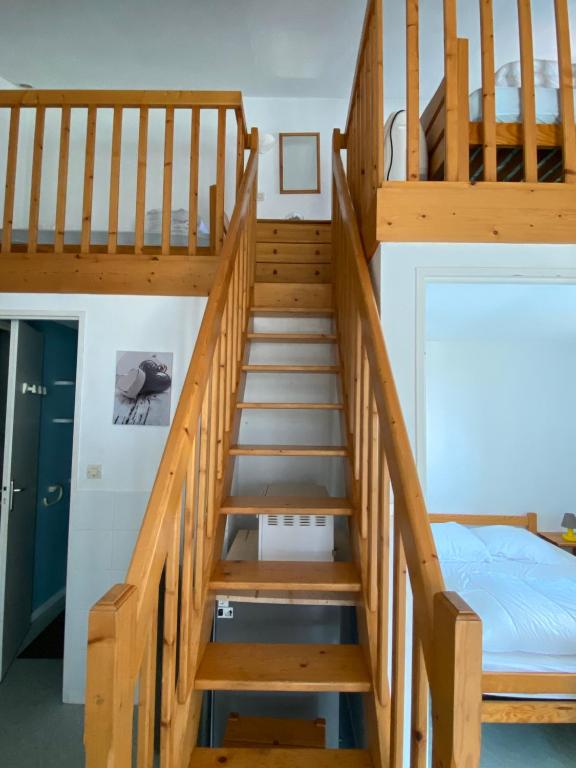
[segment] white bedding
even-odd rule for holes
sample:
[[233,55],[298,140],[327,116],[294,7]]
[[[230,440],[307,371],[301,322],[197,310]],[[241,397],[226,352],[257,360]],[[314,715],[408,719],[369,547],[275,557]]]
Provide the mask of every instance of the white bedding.
[[455,523],[432,524],[447,589],[458,592],[483,621],[483,671],[529,671],[576,672],[576,557],[542,540],[522,529],[503,526],[468,528]]
[[[496,111],[496,121],[503,123],[517,123],[522,121],[522,92],[520,87],[496,87],[495,91]],[[555,124],[560,122],[560,110],[559,89],[547,87],[536,87],[535,91],[536,111],[536,121],[540,124]],[[478,89],[470,94],[469,100],[470,108],[470,118],[472,122],[482,121],[482,90]],[[573,92],[576,108],[576,88]]]

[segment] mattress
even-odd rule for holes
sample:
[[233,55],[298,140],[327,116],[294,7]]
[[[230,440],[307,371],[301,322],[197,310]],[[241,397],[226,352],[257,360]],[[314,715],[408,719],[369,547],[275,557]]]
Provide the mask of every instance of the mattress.
[[432,525],[447,590],[458,592],[483,621],[483,668],[485,672],[547,672],[576,673],[576,557],[546,542],[525,530],[506,526],[486,526],[470,528],[454,523]]
[[[508,87],[496,87],[495,91],[496,121],[500,123],[517,123],[522,122],[522,88]],[[554,88],[539,87],[535,89],[536,113],[536,121],[540,124],[555,124],[560,122],[560,103],[559,90]],[[469,100],[470,108],[470,121],[477,122],[482,121],[482,90],[479,89],[470,94]],[[573,92],[576,108],[576,88]]]

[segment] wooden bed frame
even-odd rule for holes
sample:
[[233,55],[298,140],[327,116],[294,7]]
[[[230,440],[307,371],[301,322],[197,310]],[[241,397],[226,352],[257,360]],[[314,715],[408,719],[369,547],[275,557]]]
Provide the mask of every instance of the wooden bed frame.
[[[576,694],[576,673],[545,673],[541,672],[503,673],[490,672],[482,674],[482,686],[485,697],[482,704],[482,721],[490,723],[576,723],[576,699],[560,699],[530,698],[530,695],[540,696],[552,695],[560,697],[569,694]],[[455,522],[474,526],[499,524],[524,528],[537,535],[538,528],[536,512],[518,516],[447,514],[430,514],[429,518],[432,523],[445,522]],[[526,698],[517,697],[518,694],[525,694]],[[506,698],[512,694],[516,698]]]
[[[429,179],[435,181],[444,180],[445,150],[445,81],[443,80],[421,117],[427,143],[429,160]],[[524,127],[522,123],[506,123],[496,122],[495,133],[498,181],[517,182],[524,180]],[[538,181],[549,183],[563,181],[564,177],[561,124],[535,124],[537,149]],[[470,121],[467,89],[459,95],[460,121],[468,128],[467,133],[469,146],[469,179],[474,182],[484,180],[484,126],[482,121]]]

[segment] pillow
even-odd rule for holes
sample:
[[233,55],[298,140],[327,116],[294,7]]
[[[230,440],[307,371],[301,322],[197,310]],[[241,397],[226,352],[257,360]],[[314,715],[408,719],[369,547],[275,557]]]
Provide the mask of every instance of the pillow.
[[511,526],[499,525],[475,527],[473,532],[484,544],[491,557],[495,560],[512,560],[551,565],[565,562],[565,555],[572,556],[525,529]]
[[458,523],[449,522],[447,523],[435,523],[431,525],[433,535],[440,560],[447,562],[488,562],[492,559],[486,545],[467,527]]
[[[535,87],[559,88],[559,74],[557,61],[553,60],[534,59],[534,83]],[[502,66],[495,72],[495,85],[498,87],[511,87],[520,88],[522,84],[521,81],[521,65],[519,61],[513,61]],[[576,88],[576,63],[573,63],[573,84]]]

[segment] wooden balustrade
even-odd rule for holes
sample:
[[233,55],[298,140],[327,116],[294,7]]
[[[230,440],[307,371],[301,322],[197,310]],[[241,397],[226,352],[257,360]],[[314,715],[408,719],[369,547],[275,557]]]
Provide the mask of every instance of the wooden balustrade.
[[[352,483],[358,514],[354,522],[365,591],[365,608],[376,627],[369,645],[374,651],[374,681],[385,727],[390,736],[390,765],[399,768],[404,765],[405,681],[407,607],[406,592],[409,583],[413,595],[415,644],[413,652],[412,766],[424,765],[428,715],[427,679],[430,683],[434,721],[434,766],[478,765],[480,742],[481,668],[481,622],[464,603],[447,598],[426,508],[384,341],[352,199],[340,155],[341,137],[335,132],[333,158],[333,260],[338,330],[342,357],[346,423],[353,452]],[[390,643],[388,577],[392,560],[392,637]],[[392,680],[388,683],[388,650],[391,645]],[[393,533],[393,547],[389,547],[390,529]],[[440,637],[444,646],[439,654]]]
[[371,256],[378,244],[376,236],[376,193],[384,179],[383,141],[384,129],[382,60],[383,56],[382,21],[382,0],[368,0],[346,126],[345,137],[341,145],[347,149],[347,172],[351,194],[359,220],[362,239],[367,254]]
[[[244,151],[250,138],[247,132],[240,92],[128,91],[58,91],[10,90],[0,92],[0,111],[10,114],[7,147],[0,147],[0,153],[6,152],[6,173],[0,250],[3,255],[22,253],[62,254],[66,253],[115,255],[124,254],[170,256],[221,253],[225,226],[227,120],[230,110],[236,117],[236,175],[229,180],[230,191],[239,189],[244,170]],[[199,169],[201,117],[209,111],[217,114],[217,140],[212,159],[204,146],[203,167],[213,166],[216,183],[216,203],[214,220],[210,222],[214,245],[212,252],[208,243],[199,246],[197,227],[199,195],[208,196],[208,188],[199,191]],[[121,195],[121,172],[123,156],[127,149],[122,143],[130,139],[126,116],[128,110],[138,110],[138,126],[134,140],[137,146],[137,155],[133,219],[128,223],[124,214],[124,241],[119,243],[119,200],[126,204],[126,191]],[[176,242],[171,232],[171,213],[173,198],[173,178],[176,161],[180,170],[188,164],[189,184],[188,205],[189,233],[187,242]],[[162,176],[155,184],[161,192],[161,227],[153,243],[145,229],[152,152],[162,157]],[[59,135],[57,187],[53,201],[50,194],[51,181],[43,173],[47,136],[47,112],[59,112]],[[189,157],[175,156],[175,120],[184,112],[188,113],[191,125]],[[86,130],[83,141],[83,158],[74,156],[75,162],[71,164],[71,126],[79,112],[86,113]],[[81,218],[76,227],[79,232],[66,231],[67,209],[70,204],[70,183],[81,186]],[[107,196],[107,222],[98,221],[96,238],[93,216],[95,194]],[[163,112],[163,140],[155,147],[150,124],[151,110]],[[103,125],[102,114],[105,109],[112,110],[111,141],[103,140],[99,151],[97,138]],[[15,188],[23,186],[29,201],[25,223],[22,211],[15,211]],[[34,114],[34,137],[30,143],[21,129],[24,112]],[[39,216],[42,190],[47,191],[43,226]],[[26,179],[17,169],[31,162],[32,172]],[[94,187],[97,174],[99,187]]]
[[[247,329],[250,293],[254,282],[257,173],[257,131],[249,135],[252,151],[238,190],[237,204],[221,252],[221,260],[141,529],[125,583],[115,586],[90,610],[85,731],[86,765],[90,768],[125,768],[132,763],[134,719],[137,723],[136,764],[141,768],[153,768],[156,721],[160,721],[160,767],[187,766],[195,742],[202,696],[192,686],[198,661],[211,629],[212,604],[206,600],[208,578],[214,559],[220,556],[224,530],[216,513],[224,486],[224,458],[233,428],[235,394],[240,374],[242,341]],[[161,636],[162,652],[157,654],[157,632]],[[156,682],[162,680],[159,700]],[[138,689],[136,712],[133,699]],[[158,699],[161,712],[155,713]]]

